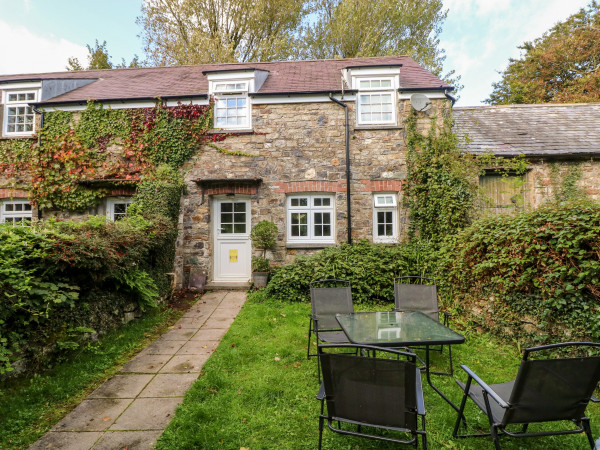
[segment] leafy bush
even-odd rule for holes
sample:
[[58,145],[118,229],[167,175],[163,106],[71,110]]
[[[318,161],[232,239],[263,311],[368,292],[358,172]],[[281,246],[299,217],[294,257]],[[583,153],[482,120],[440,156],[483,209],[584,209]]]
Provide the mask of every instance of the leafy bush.
[[531,212],[513,216],[501,216],[479,221],[445,243],[441,250],[441,268],[446,286],[470,313],[471,319],[479,326],[498,333],[538,340],[543,340],[549,337],[566,338],[597,338],[600,328],[600,205],[587,203],[551,204]]
[[[137,214],[117,222],[110,222],[101,217],[93,217],[82,223],[46,221],[31,227],[0,226],[0,374],[9,369],[11,360],[25,356],[33,361],[49,349],[69,349],[78,346],[74,337],[81,335],[80,330],[92,328],[96,325],[112,326],[120,321],[126,303],[137,302],[142,309],[155,306],[160,294],[164,292],[169,283],[166,274],[172,267],[172,251],[176,233],[171,221],[163,216],[155,216],[150,222]],[[94,310],[101,318],[89,312]]]
[[269,272],[270,270],[270,263],[269,259],[263,257],[257,256],[253,256],[252,259],[252,271],[255,272]]
[[410,244],[396,245],[374,244],[364,241],[351,245],[345,244],[339,247],[327,248],[309,257],[298,257],[294,263],[277,269],[266,289],[266,294],[279,300],[294,301],[309,301],[309,284],[313,281],[330,278],[347,280],[351,282],[354,302],[371,302],[378,301],[393,302],[393,277],[407,275],[432,275],[433,251],[427,242],[415,241]]

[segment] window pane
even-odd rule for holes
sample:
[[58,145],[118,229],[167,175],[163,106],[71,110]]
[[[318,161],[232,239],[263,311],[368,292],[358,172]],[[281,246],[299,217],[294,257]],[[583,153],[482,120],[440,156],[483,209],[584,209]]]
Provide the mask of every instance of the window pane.
[[233,221],[233,214],[231,213],[221,213],[221,223],[232,223]]
[[246,214],[244,213],[235,213],[234,216],[234,223],[238,223],[237,224],[246,222]]
[[391,80],[381,80],[380,83],[381,83],[381,87],[391,87]]
[[6,204],[5,207],[5,211],[10,212],[14,211],[14,205],[12,204]]
[[294,224],[307,224],[307,219],[308,217],[306,213],[292,213],[291,216],[291,223]]
[[222,222],[221,227],[221,233],[226,234],[231,234],[233,231],[233,225],[231,224],[223,224]]
[[370,86],[370,80],[361,80],[359,83],[359,87],[362,88],[369,88]]
[[234,225],[234,233],[245,233],[246,231],[246,224],[244,223],[237,223],[235,224]]
[[17,101],[17,94],[9,94],[8,101],[13,102],[13,101]]
[[291,201],[291,206],[297,206],[304,207],[308,206],[308,198],[304,197],[300,197],[302,198],[292,198]]
[[246,210],[246,203],[244,202],[234,203],[234,212],[245,212]]
[[231,203],[222,203],[221,206],[221,211],[224,212],[233,212],[233,204]]
[[122,203],[115,203],[113,207],[113,210],[115,214],[122,214],[126,213],[127,205],[128,204]]

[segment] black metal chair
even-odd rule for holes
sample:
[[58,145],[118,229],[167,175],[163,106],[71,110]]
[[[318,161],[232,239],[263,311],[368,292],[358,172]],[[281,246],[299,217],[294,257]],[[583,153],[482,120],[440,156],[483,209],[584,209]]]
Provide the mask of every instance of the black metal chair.
[[[321,362],[323,382],[317,398],[321,401],[321,412],[319,418],[319,450],[321,447],[325,420],[330,430],[337,433],[411,445],[418,447],[418,436],[421,435],[422,445],[426,450],[425,411],[420,371],[416,364],[416,355],[408,352],[363,345],[345,344],[346,345],[325,344],[318,347]],[[360,355],[376,353],[383,357],[372,357]],[[325,353],[330,348],[334,353]],[[344,351],[353,351],[353,353],[340,353]],[[418,423],[421,416],[421,427]]]
[[[404,276],[394,278],[394,291],[395,305],[394,310],[399,311],[419,311],[427,315],[435,321],[440,322],[440,316],[437,287],[435,279],[418,276]],[[448,346],[448,350],[450,362],[450,372],[431,372],[432,374],[445,375],[453,375],[453,364],[451,346]],[[450,313],[442,311],[443,317],[443,325],[449,326]],[[443,351],[443,345],[436,348],[430,350]]]
[[311,353],[311,340],[313,333],[317,342],[336,343],[348,343],[347,337],[341,329],[339,324],[335,316],[338,313],[350,313],[354,312],[350,281],[327,279],[310,283],[310,290],[312,313],[310,316],[310,320],[308,336],[307,359],[313,356],[317,356],[317,353]]
[[[600,379],[600,356],[570,357],[558,359],[528,359],[531,354],[537,354],[541,351],[567,347],[600,347],[600,343],[568,342],[525,349],[516,380],[505,383],[488,385],[466,366],[460,366],[468,375],[467,383],[457,382],[463,390],[464,394],[453,433],[454,437],[469,437],[492,436],[496,449],[500,449],[499,435],[503,434],[513,437],[526,437],[585,433],[592,449],[594,444],[588,417],[585,416],[585,410],[590,400],[597,401],[592,395]],[[471,398],[489,419],[490,433],[480,434],[458,434],[461,421],[466,426],[466,420],[463,414],[467,398]],[[562,421],[572,421],[576,428],[560,429],[549,431],[527,432],[528,425],[533,423]],[[522,425],[521,431],[506,429],[510,425]]]

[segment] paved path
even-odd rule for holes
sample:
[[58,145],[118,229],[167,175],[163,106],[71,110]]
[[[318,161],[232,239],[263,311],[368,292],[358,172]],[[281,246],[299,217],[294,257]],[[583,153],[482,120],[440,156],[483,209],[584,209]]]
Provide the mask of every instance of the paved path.
[[120,369],[119,373],[105,382],[39,440],[29,448],[34,449],[98,450],[103,449],[152,449],[158,438],[174,416],[176,406],[182,402],[185,393],[197,378],[202,368],[237,315],[246,299],[246,293],[237,291],[215,291],[204,295],[170,330],[151,344]]

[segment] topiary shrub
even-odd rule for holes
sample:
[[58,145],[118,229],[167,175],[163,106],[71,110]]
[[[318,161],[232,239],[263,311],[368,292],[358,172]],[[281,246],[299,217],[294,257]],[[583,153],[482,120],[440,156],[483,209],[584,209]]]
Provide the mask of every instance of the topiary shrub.
[[407,275],[433,275],[432,261],[435,261],[433,251],[427,242],[417,241],[410,244],[399,244],[395,245],[377,244],[362,241],[353,245],[345,244],[339,247],[327,248],[309,257],[298,257],[295,262],[277,269],[271,279],[266,289],[266,294],[280,300],[289,301],[309,301],[309,284],[313,281],[330,278],[347,280],[351,282],[354,302],[393,302],[393,277]]
[[533,211],[515,216],[502,216],[481,220],[445,242],[440,253],[444,285],[462,305],[472,325],[499,335],[531,344],[538,342],[562,340],[597,339],[600,332],[600,205],[587,202],[551,204]]

